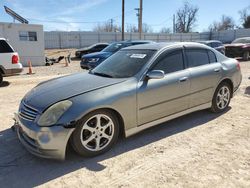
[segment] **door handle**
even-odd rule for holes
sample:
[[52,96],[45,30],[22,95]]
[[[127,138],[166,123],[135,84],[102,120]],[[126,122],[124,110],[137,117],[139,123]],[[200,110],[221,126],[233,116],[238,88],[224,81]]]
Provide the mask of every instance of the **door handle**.
[[215,71],[213,72],[220,72],[220,69],[218,68],[213,70]]
[[188,80],[188,77],[183,77],[179,79],[179,82],[184,82]]

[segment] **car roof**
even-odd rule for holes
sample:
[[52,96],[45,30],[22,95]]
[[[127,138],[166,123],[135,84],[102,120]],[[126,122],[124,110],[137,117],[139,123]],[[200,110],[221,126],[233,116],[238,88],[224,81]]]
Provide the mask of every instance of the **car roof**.
[[182,46],[189,47],[195,47],[208,48],[206,49],[210,48],[203,44],[195,42],[163,42],[159,43],[154,43],[139,45],[132,46],[121,49],[123,50],[127,50],[125,49],[134,50],[157,50],[157,51],[162,49],[165,48],[184,47]]
[[239,37],[241,38],[237,38],[234,40],[241,39],[246,39],[250,40],[250,37]]
[[203,43],[210,43],[214,42],[223,43],[221,41],[217,40],[208,40],[206,41],[198,41],[196,42]]
[[96,43],[93,45],[110,45],[107,43]]
[[124,44],[139,43],[145,44],[148,43],[156,43],[154,41],[146,40],[128,40],[126,41],[121,41],[110,43],[113,44]]

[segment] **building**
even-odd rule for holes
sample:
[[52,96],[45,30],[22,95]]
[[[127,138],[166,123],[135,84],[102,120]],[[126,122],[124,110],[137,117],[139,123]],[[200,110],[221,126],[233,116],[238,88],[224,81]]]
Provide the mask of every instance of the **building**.
[[22,66],[26,66],[28,65],[28,61],[31,61],[33,66],[37,66],[44,65],[45,60],[44,49],[44,35],[43,26],[41,25],[32,24],[28,24],[10,23],[0,22],[0,37],[7,39],[14,49],[18,52],[20,57],[20,62],[24,65]]

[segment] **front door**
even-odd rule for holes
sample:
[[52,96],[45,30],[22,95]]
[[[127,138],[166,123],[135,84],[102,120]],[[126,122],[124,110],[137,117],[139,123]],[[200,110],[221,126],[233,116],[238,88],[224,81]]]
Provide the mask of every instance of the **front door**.
[[188,107],[190,85],[189,76],[189,71],[185,69],[183,59],[183,53],[181,49],[168,53],[163,53],[156,61],[152,66],[151,70],[164,70],[165,74],[164,78],[160,79],[146,79],[139,82],[137,91],[138,111],[138,124],[139,126],[146,123],[180,112],[187,109]]

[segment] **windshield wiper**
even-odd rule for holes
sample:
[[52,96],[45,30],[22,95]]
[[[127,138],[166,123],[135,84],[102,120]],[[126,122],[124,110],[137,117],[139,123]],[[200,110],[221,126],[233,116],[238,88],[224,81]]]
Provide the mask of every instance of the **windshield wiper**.
[[96,75],[109,78],[113,78],[113,76],[103,73],[90,71],[90,73]]

